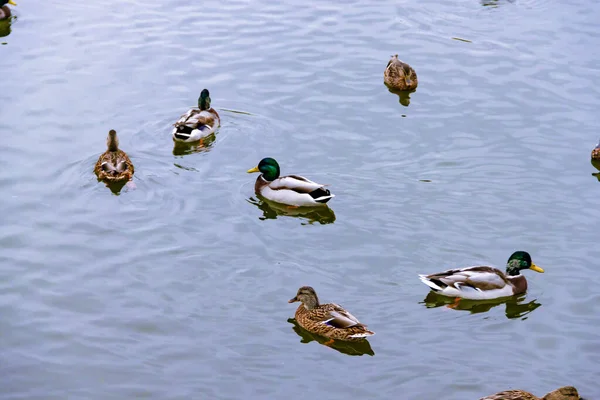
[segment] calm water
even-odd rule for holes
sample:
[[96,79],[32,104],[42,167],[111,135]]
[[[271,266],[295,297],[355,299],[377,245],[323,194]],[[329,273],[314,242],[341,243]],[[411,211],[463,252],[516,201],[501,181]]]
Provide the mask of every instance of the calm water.
[[[0,38],[0,70],[3,78],[0,93],[0,187],[2,193],[0,273],[0,385],[3,399],[306,399],[475,399],[502,389],[523,388],[541,395],[561,385],[574,385],[589,399],[599,398],[600,321],[598,207],[600,186],[588,157],[598,138],[600,5],[587,1],[528,0],[502,1],[358,1],[300,2],[243,1],[77,2],[19,1],[9,36]],[[416,274],[484,262],[503,267],[510,253],[527,249],[546,274],[525,273],[531,286],[526,296],[504,303],[468,304],[448,309],[419,282]],[[297,173],[332,185],[331,212],[288,217],[259,202],[253,192],[254,175],[244,173],[266,155],[279,159],[283,173]],[[322,300],[342,303],[377,333],[368,346],[328,348],[290,322],[296,306],[286,303],[301,285],[314,285]],[[174,156],[170,127],[206,86],[223,121],[214,141],[203,151]],[[110,128],[117,130],[136,167],[135,190],[126,188],[117,196],[96,180],[92,170]],[[420,85],[405,108],[383,85],[383,69],[394,52],[417,69]]]

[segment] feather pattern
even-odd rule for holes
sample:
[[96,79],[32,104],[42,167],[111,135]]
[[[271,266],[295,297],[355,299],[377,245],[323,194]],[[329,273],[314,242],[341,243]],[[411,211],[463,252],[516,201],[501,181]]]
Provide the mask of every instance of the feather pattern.
[[303,287],[298,290],[298,295],[289,301],[292,302],[299,301],[303,303],[296,309],[295,317],[300,326],[309,331],[328,338],[349,341],[357,341],[376,334],[370,330],[353,315],[341,306],[335,303],[319,304],[316,294],[311,287]]
[[399,60],[397,54],[392,56],[388,63],[384,72],[384,83],[389,87],[396,90],[407,91],[416,89],[418,85],[418,79],[415,70],[409,65]]
[[175,124],[172,133],[174,141],[185,142],[194,142],[206,137],[213,133],[220,125],[220,118],[217,112],[213,108],[207,109],[209,110],[190,109],[187,113],[183,114]]
[[94,171],[99,180],[107,182],[126,182],[132,179],[134,172],[134,166],[127,154],[118,148],[118,140],[115,130],[110,130],[107,140],[107,151],[100,156],[95,166]]

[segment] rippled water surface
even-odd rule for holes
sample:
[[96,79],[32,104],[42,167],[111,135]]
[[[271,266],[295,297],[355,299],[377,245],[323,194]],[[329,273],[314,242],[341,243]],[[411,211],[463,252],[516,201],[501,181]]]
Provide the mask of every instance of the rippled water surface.
[[[3,77],[0,92],[0,189],[2,193],[0,244],[0,388],[3,399],[309,399],[473,399],[508,388],[523,388],[540,395],[562,385],[575,385],[587,399],[600,398],[600,291],[598,233],[600,184],[588,157],[598,138],[600,5],[587,1],[524,0],[380,1],[277,2],[265,1],[23,1],[15,8],[12,24],[0,23],[0,68]],[[418,281],[417,274],[483,262],[502,267],[513,250],[528,250],[546,274],[527,273],[529,293],[503,303],[463,303],[451,309]],[[361,346],[322,346],[323,340],[299,329],[292,319],[296,306],[286,303],[301,285],[313,285],[322,299],[344,305],[378,334]],[[306,214],[272,208],[254,196],[254,176],[244,173],[266,155],[277,158],[284,173],[297,173],[332,186],[331,211]],[[195,102],[203,87],[211,90],[212,104],[221,113],[222,127],[204,148],[174,153],[170,125]],[[117,196],[96,180],[92,170],[109,129],[116,129],[136,168],[134,189],[125,187]],[[419,72],[419,87],[406,107],[383,84],[383,70],[391,54],[397,53]]]

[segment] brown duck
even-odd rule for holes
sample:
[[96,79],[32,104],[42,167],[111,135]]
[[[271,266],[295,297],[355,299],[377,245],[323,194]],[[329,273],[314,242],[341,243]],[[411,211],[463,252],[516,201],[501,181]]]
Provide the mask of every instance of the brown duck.
[[414,69],[409,65],[399,60],[397,54],[391,57],[384,72],[384,82],[389,88],[404,91],[408,91],[416,89],[418,85],[417,75]]
[[367,326],[357,321],[359,320],[339,305],[333,303],[325,304],[320,304],[315,290],[311,287],[307,286],[303,286],[298,291],[296,296],[288,301],[289,303],[298,302],[302,303],[296,311],[295,318],[299,325],[308,331],[332,339],[327,344],[332,344],[334,339],[345,341],[358,341],[375,334],[374,332],[367,329]]
[[546,394],[542,399],[528,392],[521,390],[509,390],[490,395],[480,399],[481,400],[577,400],[581,399],[576,389],[571,386],[565,386]]
[[102,154],[95,165],[94,171],[99,180],[110,183],[122,182],[126,182],[132,179],[134,172],[134,167],[131,161],[125,152],[119,149],[119,141],[115,130],[110,130],[107,139],[107,151]]
[[594,160],[600,160],[600,141],[592,151],[591,154],[591,159]]

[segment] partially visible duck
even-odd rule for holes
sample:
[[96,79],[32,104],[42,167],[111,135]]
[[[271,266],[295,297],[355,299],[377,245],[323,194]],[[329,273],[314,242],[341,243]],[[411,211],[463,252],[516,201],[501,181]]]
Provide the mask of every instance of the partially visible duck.
[[9,18],[11,15],[11,11],[9,7],[5,4],[9,4],[14,6],[18,5],[12,0],[0,0],[0,20]]

